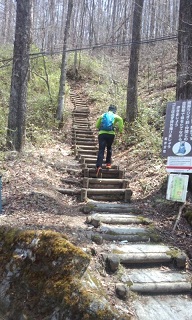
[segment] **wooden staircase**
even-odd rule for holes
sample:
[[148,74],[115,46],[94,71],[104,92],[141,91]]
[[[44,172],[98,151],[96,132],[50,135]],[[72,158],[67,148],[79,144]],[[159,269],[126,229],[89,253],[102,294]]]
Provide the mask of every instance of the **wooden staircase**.
[[[87,214],[86,220],[87,226],[93,226],[86,229],[87,238],[93,243],[99,246],[104,244],[101,257],[105,265],[106,271],[109,275],[117,275],[118,281],[115,287],[115,293],[119,298],[124,300],[128,299],[131,291],[139,295],[134,302],[136,319],[143,320],[154,320],[158,317],[161,320],[188,319],[188,311],[192,316],[192,302],[191,298],[192,288],[192,276],[186,272],[186,267],[187,257],[185,253],[177,248],[163,244],[159,235],[153,226],[153,222],[145,217],[145,212],[143,212],[135,205],[130,203],[132,192],[129,186],[129,180],[125,178],[125,171],[116,165],[112,165],[111,169],[102,168],[102,177],[97,178],[95,167],[97,156],[97,136],[90,123],[90,110],[77,94],[71,93],[71,99],[74,105],[74,109],[72,113],[73,121],[72,130],[73,148],[75,156],[82,166],[82,187],[80,191],[81,201],[86,203],[83,208],[84,213]],[[159,311],[159,305],[161,305],[161,311]]]
[[83,187],[81,190],[81,201],[86,201],[87,199],[91,199],[105,201],[119,201],[130,202],[132,192],[129,187],[129,181],[125,177],[124,170],[120,170],[118,166],[112,165],[112,169],[106,169],[104,165],[102,168],[102,177],[97,179],[96,174],[97,146],[97,137],[96,133],[92,130],[91,125],[89,120],[90,112],[89,108],[85,104],[81,99],[74,94],[71,94],[71,98],[74,105],[74,109],[72,113],[73,122],[72,127],[72,144],[74,149],[74,153],[76,158],[80,162],[82,166],[83,182]]

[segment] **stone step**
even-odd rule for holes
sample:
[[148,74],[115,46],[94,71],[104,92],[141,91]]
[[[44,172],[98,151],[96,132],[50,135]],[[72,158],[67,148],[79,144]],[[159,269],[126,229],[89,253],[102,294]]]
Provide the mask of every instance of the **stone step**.
[[123,284],[128,284],[129,290],[142,294],[166,294],[185,293],[190,292],[192,288],[191,283],[191,279],[187,273],[172,270],[168,269],[161,270],[157,269],[143,269],[138,270],[124,270],[123,274],[120,278]]
[[96,200],[109,201],[119,201],[130,202],[132,193],[131,189],[98,189],[82,188],[81,191],[81,201],[87,201],[88,197],[89,198]]
[[[178,268],[185,268],[186,264],[187,257],[185,253],[177,248],[159,244],[132,244],[132,245],[123,243],[125,244],[118,244],[120,245],[111,244],[108,249],[110,253],[103,253],[102,256],[109,268],[114,267],[113,263],[115,262],[117,269],[120,263],[127,266],[146,265],[151,265],[171,264]],[[110,271],[115,271],[114,269]]]
[[125,225],[130,224],[151,224],[152,222],[152,221],[142,216],[127,214],[106,214],[92,213],[94,214],[90,215],[86,218],[86,222],[89,224],[94,225],[92,226],[97,227],[102,224],[100,223],[111,224]]

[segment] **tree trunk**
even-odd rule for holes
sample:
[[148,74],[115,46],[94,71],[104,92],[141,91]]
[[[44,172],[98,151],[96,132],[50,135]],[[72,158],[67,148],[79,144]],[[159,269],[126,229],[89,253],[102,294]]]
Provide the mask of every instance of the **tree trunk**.
[[132,41],[130,57],[129,72],[128,77],[127,98],[126,119],[129,123],[134,121],[136,117],[138,112],[137,99],[137,88],[138,74],[139,54],[140,50],[141,30],[142,14],[143,4],[144,0],[135,0],[135,4],[133,16],[132,38]]
[[192,99],[192,5],[191,0],[180,0],[179,21],[178,44],[177,70],[177,80],[176,95],[176,99],[179,100]]
[[67,42],[69,33],[71,16],[72,12],[73,4],[73,0],[69,0],[68,4],[68,8],[64,36],[63,52],[62,57],[61,73],[60,78],[60,84],[58,101],[58,105],[56,117],[58,121],[59,120],[62,124],[63,118],[64,104],[65,94],[65,90],[66,72],[66,66],[67,60],[66,62],[67,55],[66,51],[67,47]]
[[14,150],[21,151],[24,145],[25,136],[26,116],[26,105],[27,89],[28,79],[29,59],[30,41],[31,19],[31,0],[17,0],[17,10],[16,19],[15,38],[14,47],[13,62],[11,86],[8,121],[7,142],[7,147]]

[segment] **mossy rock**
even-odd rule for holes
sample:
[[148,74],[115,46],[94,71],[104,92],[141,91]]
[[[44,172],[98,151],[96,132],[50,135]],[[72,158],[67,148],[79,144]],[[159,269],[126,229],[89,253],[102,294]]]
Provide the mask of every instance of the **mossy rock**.
[[90,262],[90,258],[84,251],[70,243],[62,234],[48,230],[44,231],[29,230],[25,231],[10,228],[0,227],[0,290],[1,294],[0,299],[0,310],[4,312],[6,319],[11,319],[18,320],[22,319],[35,320],[44,319],[48,320],[55,319],[83,320],[96,319],[123,319],[110,308],[107,299],[100,292],[99,286],[96,285],[90,289],[89,281],[84,282],[86,272]]

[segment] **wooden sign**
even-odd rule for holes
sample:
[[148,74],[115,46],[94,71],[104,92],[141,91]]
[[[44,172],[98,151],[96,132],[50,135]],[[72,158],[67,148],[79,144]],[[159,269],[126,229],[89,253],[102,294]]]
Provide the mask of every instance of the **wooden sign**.
[[168,180],[168,184],[167,188],[166,199],[169,200],[181,202],[185,202],[186,200],[187,190],[189,177],[188,175],[178,174],[170,174]]

